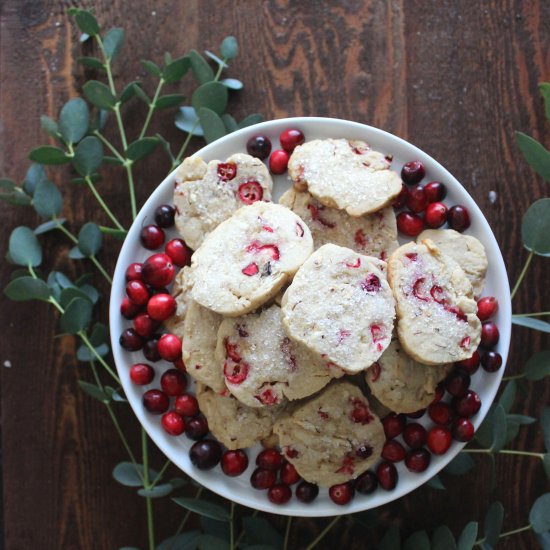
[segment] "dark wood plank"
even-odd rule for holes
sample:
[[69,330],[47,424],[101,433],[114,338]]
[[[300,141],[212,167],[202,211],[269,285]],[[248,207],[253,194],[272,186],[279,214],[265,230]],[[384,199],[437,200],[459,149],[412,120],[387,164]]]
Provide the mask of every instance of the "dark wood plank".
[[[513,132],[519,129],[547,142],[550,137],[536,85],[549,75],[550,4],[542,1],[489,1],[481,9],[454,2],[303,2],[261,1],[160,3],[142,0],[132,3],[93,2],[100,21],[127,28],[126,46],[116,67],[116,77],[124,81],[146,77],[138,59],[160,60],[164,51],[178,53],[215,48],[226,34],[237,35],[242,51],[230,72],[245,81],[245,89],[231,98],[230,107],[237,117],[260,111],[268,118],[299,115],[317,115],[352,119],[378,126],[408,139],[440,160],[466,185],[490,221],[509,266],[510,281],[514,282],[526,256],[518,240],[521,216],[531,202],[547,193],[542,181],[525,165],[514,143]],[[72,338],[52,339],[57,326],[48,306],[27,307],[1,299],[3,360],[11,360],[12,368],[2,368],[1,400],[4,515],[4,539],[6,548],[105,548],[144,544],[146,530],[143,500],[111,480],[111,468],[126,456],[103,408],[77,390],[77,375],[89,379],[88,367],[75,364]],[[0,6],[1,126],[0,173],[21,180],[27,166],[26,151],[45,140],[37,123],[41,113],[56,116],[63,102],[77,94],[84,80],[82,69],[72,61],[81,48],[63,3],[7,0]],[[506,530],[527,524],[528,507],[546,482],[539,462],[530,458],[498,457],[497,490],[490,492],[486,460],[480,456],[476,470],[464,478],[447,480],[449,490],[443,494],[426,488],[379,510],[384,524],[399,524],[409,532],[447,522],[456,534],[471,519],[481,520],[490,502],[499,498],[504,504]],[[537,258],[514,304],[517,311],[548,309],[544,291],[550,282],[548,268]],[[67,191],[65,213],[73,229],[89,218],[106,219],[85,193],[69,187],[67,171],[51,171],[53,179]],[[160,153],[136,170],[139,202],[143,202],[169,169]],[[115,169],[108,171],[102,191],[115,212],[129,223],[125,178]],[[516,330],[508,372],[520,372],[528,350],[540,349],[549,340],[528,330]],[[318,547],[329,548],[337,544],[353,548],[367,547],[358,525],[347,519]],[[84,271],[65,259],[70,244],[62,239],[45,238],[46,265],[73,274]],[[158,541],[172,533],[183,515],[168,500],[155,502]],[[548,384],[530,384],[526,395],[518,397],[517,411],[536,416],[549,397]],[[290,547],[303,548],[325,526],[325,521],[295,520]],[[178,147],[185,137],[173,126],[171,113],[166,112],[152,125]],[[38,222],[32,213],[2,206],[6,228]],[[124,109],[131,139],[137,137],[145,114],[135,102]],[[531,450],[542,450],[541,433],[535,428],[526,429],[514,445]],[[132,412],[125,412],[121,422],[135,450],[139,448],[139,434]],[[532,534],[521,534],[501,544],[503,548],[532,548],[537,545]],[[114,243],[101,256],[111,269],[117,255]],[[109,290],[104,284],[102,314],[106,313]],[[3,283],[12,269],[4,263],[0,267]],[[152,453],[155,466],[163,465],[161,453]],[[492,189],[498,194],[494,205],[487,196]],[[192,84],[188,79],[182,93],[190,93]],[[111,124],[108,134],[116,141],[116,131]],[[374,542],[381,529],[370,533]],[[282,530],[285,520],[275,520]]]

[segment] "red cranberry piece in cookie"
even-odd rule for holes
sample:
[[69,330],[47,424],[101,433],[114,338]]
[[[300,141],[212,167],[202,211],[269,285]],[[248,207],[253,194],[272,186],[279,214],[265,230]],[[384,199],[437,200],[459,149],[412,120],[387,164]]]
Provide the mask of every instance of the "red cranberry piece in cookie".
[[263,404],[269,406],[275,405],[279,403],[279,399],[278,394],[274,393],[272,389],[268,388],[269,389],[264,390],[258,395],[254,397]]
[[239,198],[243,203],[248,205],[252,204],[257,201],[262,200],[263,196],[263,190],[260,184],[256,181],[252,180],[241,184],[238,189],[238,194]]
[[241,357],[238,351],[238,345],[234,343],[231,343],[228,338],[225,338],[224,343],[226,351],[226,357],[228,357],[237,363],[241,361]]
[[362,424],[363,425],[370,423],[374,418],[371,413],[366,403],[359,398],[352,398],[351,401],[353,407],[350,416],[353,422]]
[[366,278],[360,283],[362,290],[368,293],[376,293],[380,291],[381,287],[381,283],[379,277],[373,273],[369,273]]
[[218,177],[220,181],[229,181],[235,178],[237,173],[237,167],[235,163],[219,163],[217,167],[217,171]]
[[247,276],[253,276],[259,273],[259,268],[257,264],[253,262],[252,262],[242,269],[242,273]]
[[379,378],[381,372],[381,368],[380,363],[376,362],[371,365],[368,370],[371,382],[376,382]]
[[303,229],[302,225],[297,222],[296,221],[295,232],[298,237],[303,237],[304,233],[304,229]]
[[240,362],[226,361],[224,364],[224,374],[226,381],[232,384],[236,385],[240,384],[247,378],[249,370],[249,365],[244,362]]
[[428,296],[425,295],[422,287],[425,281],[426,280],[422,277],[416,280],[413,284],[412,288],[412,292],[413,296],[419,300],[428,302],[429,300]]

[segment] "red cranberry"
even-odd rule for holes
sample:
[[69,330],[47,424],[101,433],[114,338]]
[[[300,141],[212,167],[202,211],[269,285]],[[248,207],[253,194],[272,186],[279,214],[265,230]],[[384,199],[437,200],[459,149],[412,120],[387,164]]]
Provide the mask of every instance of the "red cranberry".
[[446,187],[442,182],[432,181],[425,185],[425,192],[429,202],[440,202],[446,197],[447,191]]
[[219,163],[217,167],[217,172],[218,178],[222,181],[231,181],[236,177],[237,173],[237,165],[233,162],[228,163]]
[[396,218],[397,222],[397,227],[400,232],[408,236],[415,237],[423,231],[424,227],[424,220],[416,214],[406,211],[405,211],[398,214]]
[[156,208],[154,217],[157,225],[162,228],[168,228],[174,226],[175,208],[170,205],[161,205]]
[[451,404],[453,409],[460,417],[464,417],[468,418],[476,414],[480,409],[482,404],[480,399],[477,393],[472,390],[468,390],[467,394],[461,398],[453,398]]
[[317,485],[304,481],[297,486],[295,493],[297,498],[297,499],[304,503],[310,503],[318,497],[319,489]]
[[423,212],[426,208],[428,204],[423,185],[419,185],[410,189],[407,197],[406,204],[410,211],[417,213]]
[[224,453],[221,460],[221,467],[224,474],[230,477],[235,477],[240,475],[248,468],[248,456],[243,450],[237,449],[239,450],[229,450]]
[[142,309],[141,307],[135,304],[126,296],[122,300],[120,308],[121,315],[127,319],[133,319]]
[[269,155],[271,151],[272,145],[270,140],[267,136],[263,135],[257,135],[250,138],[249,139],[246,146],[248,154],[254,157],[258,158],[262,160],[266,159]]
[[133,321],[133,326],[135,330],[138,334],[144,338],[150,338],[158,328],[160,324],[159,322],[154,320],[146,313],[143,313],[136,316]]
[[291,153],[297,146],[302,145],[305,141],[305,137],[303,133],[298,129],[291,128],[286,130],[285,130],[280,134],[279,139],[282,147],[286,152]]
[[445,387],[449,394],[455,397],[464,397],[466,394],[470,385],[471,380],[470,375],[460,370],[455,370],[449,374],[445,381]]
[[150,295],[148,290],[144,283],[138,280],[131,280],[126,285],[126,293],[131,301],[135,304],[141,306],[145,305],[149,299]]
[[379,484],[381,488],[387,491],[391,491],[396,487],[398,480],[398,473],[396,468],[394,464],[390,462],[381,462],[378,466],[376,471]]
[[193,444],[190,450],[190,457],[192,464],[201,470],[209,470],[215,467],[220,461],[222,453],[222,449],[220,443],[215,440],[202,440]]
[[394,199],[392,204],[394,208],[399,209],[403,208],[405,205],[407,200],[408,194],[408,187],[404,184],[402,184],[402,188],[400,192],[395,199]]
[[404,428],[406,423],[406,419],[403,414],[389,413],[382,421],[383,426],[385,435],[387,439],[393,439],[400,435]]
[[464,206],[460,205],[455,205],[449,209],[448,218],[449,226],[453,229],[459,232],[465,231],[471,224],[468,210]]
[[413,185],[417,184],[422,180],[425,175],[425,169],[423,163],[419,161],[410,161],[405,164],[402,168],[401,177],[404,182],[409,185]]
[[279,505],[284,504],[289,501],[292,495],[292,492],[289,486],[283,483],[277,483],[268,489],[267,495],[271,503]]
[[176,335],[172,334],[163,334],[160,338],[158,342],[158,350],[161,358],[167,361],[174,361],[181,357],[182,351],[182,342]]
[[291,463],[285,462],[281,468],[280,477],[282,482],[288,485],[292,485],[298,482],[301,478],[296,469]]
[[155,362],[159,361],[161,359],[160,355],[158,351],[158,337],[153,337],[146,342],[143,348],[143,353],[145,357],[148,361]]
[[140,239],[142,244],[146,249],[153,250],[157,249],[164,243],[165,239],[165,234],[163,230],[156,225],[148,225],[143,227],[140,234]]
[[167,319],[172,315],[173,315],[176,309],[176,300],[169,294],[159,294],[151,297],[147,305],[147,312],[151,318],[157,321],[163,321]]
[[394,440],[390,440],[385,442],[381,455],[383,459],[392,462],[398,462],[404,459],[406,453],[404,447],[398,442]]
[[127,282],[135,280],[142,280],[142,263],[131,263],[127,268],[125,273],[125,277]]
[[451,422],[454,416],[453,411],[447,403],[444,402],[432,403],[428,408],[428,413],[431,419],[437,424],[442,426],[447,424]]
[[168,255],[172,261],[173,264],[179,267],[182,267],[190,265],[191,261],[192,250],[190,249],[182,239],[177,238],[171,240],[166,244],[165,249],[166,255]]
[[256,459],[256,463],[260,468],[276,471],[282,466],[283,459],[281,454],[275,449],[265,449],[258,454]]
[[424,426],[418,423],[408,423],[403,432],[403,439],[408,446],[412,449],[417,449],[421,448],[425,444],[427,437],[427,432]]
[[497,312],[499,307],[498,301],[495,297],[490,296],[484,297],[477,301],[477,305],[478,307],[477,316],[481,321],[485,321],[489,319],[494,316]]
[[405,464],[408,470],[415,473],[419,473],[425,471],[428,467],[430,463],[431,459],[431,455],[424,447],[419,449],[414,449],[408,452],[405,458]]
[[199,412],[199,407],[198,402],[195,396],[191,394],[185,393],[184,394],[177,396],[175,402],[175,408],[177,412],[183,416],[188,417],[192,417],[196,416]]
[[445,204],[441,202],[433,202],[428,205],[425,212],[425,221],[428,227],[436,229],[442,226],[447,220],[447,216],[448,210]]
[[153,414],[162,414],[168,410],[169,404],[169,399],[167,395],[163,392],[157,389],[152,389],[144,392],[142,399],[143,405],[147,411]]
[[276,472],[272,470],[268,470],[263,468],[256,468],[252,474],[250,480],[252,487],[259,490],[263,490],[268,489],[274,485],[276,481]]
[[197,441],[203,439],[209,432],[209,428],[208,423],[206,418],[202,416],[199,416],[188,419],[186,427],[185,432],[188,437],[193,440]]
[[445,393],[445,389],[442,384],[443,383],[439,383],[436,387],[433,400],[432,399],[432,403],[436,403],[440,401],[443,397]]
[[278,175],[283,174],[287,169],[289,158],[289,153],[283,150],[274,150],[269,159],[269,166],[270,170],[273,174]]
[[357,477],[354,482],[354,486],[356,491],[362,494],[370,494],[374,492],[378,486],[378,480],[375,474],[370,471],[366,471]]
[[183,394],[187,386],[187,381],[185,375],[177,369],[169,369],[162,374],[161,379],[161,387],[164,392],[169,396],[177,396]]
[[452,429],[452,435],[454,439],[461,442],[465,442],[469,441],[473,438],[475,430],[473,424],[467,418],[459,417],[453,422]]
[[170,435],[175,436],[179,436],[184,432],[185,428],[185,423],[183,418],[176,412],[171,411],[166,413],[162,417],[161,422],[162,426],[166,432]]
[[344,505],[350,502],[354,496],[354,486],[349,482],[338,484],[334,485],[329,488],[329,496],[333,502],[339,505]]
[[437,426],[428,431],[427,444],[429,448],[432,453],[437,455],[441,455],[447,452],[451,445],[452,440],[450,431],[448,428],[441,426]]
[[237,192],[240,200],[247,205],[253,204],[254,202],[262,200],[263,196],[263,190],[260,184],[256,181],[250,180],[239,185]]
[[471,358],[460,361],[455,364],[459,368],[470,375],[472,375],[478,370],[480,363],[480,356],[478,351],[476,350],[473,354]]
[[151,255],[143,264],[142,273],[143,281],[154,288],[161,288],[170,284],[175,276],[175,268],[170,257],[166,254],[160,253]]
[[151,383],[154,378],[155,374],[154,369],[150,365],[142,363],[138,363],[133,365],[130,369],[130,378],[133,383],[137,385],[146,385]]
[[136,351],[140,350],[143,346],[143,339],[137,333],[134,329],[130,328],[123,331],[120,337],[119,342],[122,347],[127,351]]
[[500,354],[496,352],[492,351],[487,351],[482,355],[481,360],[481,364],[484,370],[488,372],[495,372],[499,370],[502,365],[502,358]]
[[499,339],[499,331],[497,325],[491,321],[487,321],[482,324],[481,335],[481,345],[485,348],[492,348],[498,343]]
[[181,357],[174,361],[173,360],[173,364],[175,368],[176,368],[183,373],[185,373],[188,371],[187,370],[182,358]]
[[421,409],[419,410],[414,412],[408,413],[406,415],[408,418],[417,419],[422,417],[425,413],[426,409]]

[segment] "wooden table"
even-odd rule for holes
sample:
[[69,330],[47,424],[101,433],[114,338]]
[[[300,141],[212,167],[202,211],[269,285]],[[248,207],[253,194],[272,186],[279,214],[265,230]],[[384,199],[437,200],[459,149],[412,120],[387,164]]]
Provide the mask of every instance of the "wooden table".
[[[443,163],[465,186],[487,216],[505,256],[511,282],[515,281],[526,257],[519,238],[522,215],[533,201],[548,194],[548,186],[526,165],[514,141],[515,130],[525,131],[548,144],[550,135],[537,85],[550,77],[550,3],[541,0],[468,2],[415,0],[326,2],[306,1],[103,1],[81,3],[93,7],[104,26],[124,25],[128,36],[114,75],[125,82],[144,77],[148,91],[151,85],[138,61],[145,58],[161,62],[165,50],[179,56],[190,49],[216,49],[224,36],[234,33],[242,49],[229,74],[245,81],[245,90],[232,96],[229,110],[238,117],[260,111],[266,119],[298,115],[330,116],[372,124],[409,140]],[[87,365],[76,363],[73,337],[52,338],[59,330],[49,305],[18,305],[2,297],[2,363],[9,360],[11,368],[2,367],[1,414],[3,533],[6,548],[115,548],[146,545],[145,501],[112,480],[111,469],[127,456],[103,407],[78,389],[77,378],[91,379]],[[66,11],[69,2],[5,0],[0,6],[1,38],[1,175],[22,181],[28,163],[28,150],[48,141],[40,129],[39,118],[42,113],[55,117],[64,101],[79,94],[85,72],[74,60],[80,53],[79,35]],[[405,534],[447,523],[457,535],[469,520],[482,521],[489,504],[499,499],[505,507],[504,531],[527,525],[529,506],[548,484],[538,459],[497,455],[497,488],[490,491],[488,457],[479,456],[475,470],[462,478],[446,478],[447,492],[424,488],[379,510],[380,526],[366,530],[346,517],[318,547],[371,548],[390,523],[401,526]],[[106,220],[88,194],[70,184],[67,170],[50,171],[66,197],[64,213],[70,227],[78,229],[85,219]],[[548,310],[549,269],[540,258],[535,260],[513,306],[516,312]],[[515,329],[508,374],[520,373],[528,355],[548,344],[548,338],[527,329]],[[113,167],[101,185],[107,201],[126,224],[130,223],[124,174]],[[44,238],[47,268],[61,269],[74,277],[84,269],[66,258],[70,243],[58,235]],[[137,172],[138,199],[141,204],[169,168],[160,151]],[[157,542],[172,534],[184,513],[167,499],[155,501]],[[526,384],[526,393],[519,396],[514,411],[535,416],[549,400],[549,384]],[[324,528],[325,520],[295,520],[290,536],[291,548],[303,548]],[[5,233],[0,253],[4,255],[10,230],[19,224],[38,225],[33,210],[1,206]],[[544,450],[539,427],[524,428],[511,446],[532,451]],[[173,111],[166,111],[153,126],[179,147],[184,137],[173,125]],[[123,427],[135,449],[139,449],[139,431],[133,413],[120,406]],[[135,101],[123,110],[133,136],[138,132],[144,116],[142,105]],[[505,539],[499,547],[532,549],[538,545],[534,536],[528,532]],[[112,271],[118,244],[110,243],[100,258]],[[101,312],[106,317],[109,289],[104,285]],[[2,286],[8,279],[12,267],[2,262]],[[164,458],[154,451],[152,463],[159,468]],[[275,518],[275,525],[284,532],[285,520]],[[185,78],[184,92],[191,90],[191,77]],[[114,140],[116,131],[111,124],[107,133]]]

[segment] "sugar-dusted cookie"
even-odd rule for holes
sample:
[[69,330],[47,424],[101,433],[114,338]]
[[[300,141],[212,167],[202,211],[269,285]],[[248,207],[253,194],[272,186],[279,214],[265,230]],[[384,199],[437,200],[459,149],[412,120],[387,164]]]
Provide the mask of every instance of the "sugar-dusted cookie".
[[389,206],[381,209],[374,213],[362,216],[352,217],[344,211],[328,207],[319,202],[308,192],[291,188],[280,198],[279,203],[289,208],[304,220],[312,234],[315,249],[325,244],[330,243],[349,248],[363,254],[386,260],[393,251],[398,248],[396,219],[393,207]]
[[227,388],[235,397],[248,406],[257,407],[276,405],[285,401],[299,399],[313,394],[325,386],[335,376],[342,376],[343,372],[339,369],[330,368],[323,359],[309,352],[305,346],[291,340],[285,333],[282,326],[280,307],[273,305],[262,311],[235,318],[227,318],[220,325],[216,352],[218,363],[223,365],[223,371]]
[[193,284],[191,296],[194,300],[220,314],[228,316],[238,316],[252,311],[276,295],[312,252],[313,246],[311,234],[306,224],[289,209],[273,203],[258,202],[240,209],[230,218],[219,225],[192,256]]
[[359,216],[379,210],[390,203],[398,195],[402,188],[402,182],[399,175],[389,169],[390,161],[381,153],[372,150],[365,142],[342,139],[326,139],[324,140],[314,140],[297,147],[292,154],[288,164],[289,174],[296,188],[302,190],[307,190],[324,205],[346,211],[350,216]]
[[367,400],[358,387],[342,380],[332,383],[313,397],[290,405],[275,422],[274,431],[278,436],[286,459],[293,464],[298,472],[305,480],[323,486],[329,486],[353,479],[365,471],[378,460],[385,440],[383,428],[379,419],[370,408]]
[[395,338],[390,345],[378,360],[365,372],[365,379],[373,395],[386,407],[395,413],[412,413],[428,406],[434,400],[436,387],[449,373],[453,365],[444,365],[430,366],[419,363],[407,355]]
[[254,446],[261,440],[271,438],[274,421],[278,414],[282,411],[282,407],[259,408],[250,408],[240,402],[231,395],[221,395],[201,384],[197,384],[196,394],[200,409],[207,419],[209,428],[212,434],[228,449],[232,450]]
[[426,365],[439,365],[470,358],[480,342],[481,324],[476,315],[477,306],[473,296],[472,287],[464,272],[458,264],[448,256],[442,253],[428,238],[423,244],[409,243],[402,246],[392,254],[388,262],[388,280],[392,288],[396,302],[398,322],[397,329],[400,342],[405,351],[413,358]]
[[216,160],[207,163],[197,157],[186,158],[177,170],[174,194],[174,203],[176,210],[175,222],[178,230],[187,244],[194,250],[198,248],[206,236],[220,223],[228,218],[242,206],[258,201],[271,201],[272,179],[266,167],[261,160],[245,154],[234,154],[224,162]]
[[484,247],[480,241],[474,237],[469,235],[465,235],[451,229],[446,229],[442,230],[424,230],[417,238],[417,242],[420,243],[427,239],[433,241],[443,254],[449,256],[457,262],[463,270],[470,281],[472,285],[474,296],[477,297],[481,295],[485,282],[485,277],[488,266],[488,260]]
[[351,374],[365,369],[378,359],[391,341],[395,311],[394,300],[384,272],[385,262],[359,254],[349,249],[330,244],[326,244],[313,253],[298,271],[283,298],[282,304],[283,324],[288,335],[328,361],[333,363]]
[[191,277],[191,268],[187,266],[181,269],[176,276],[173,285],[171,294],[175,298],[177,306],[173,315],[163,322],[166,329],[180,338],[183,338],[185,314],[186,314],[189,297],[189,292],[192,286]]

